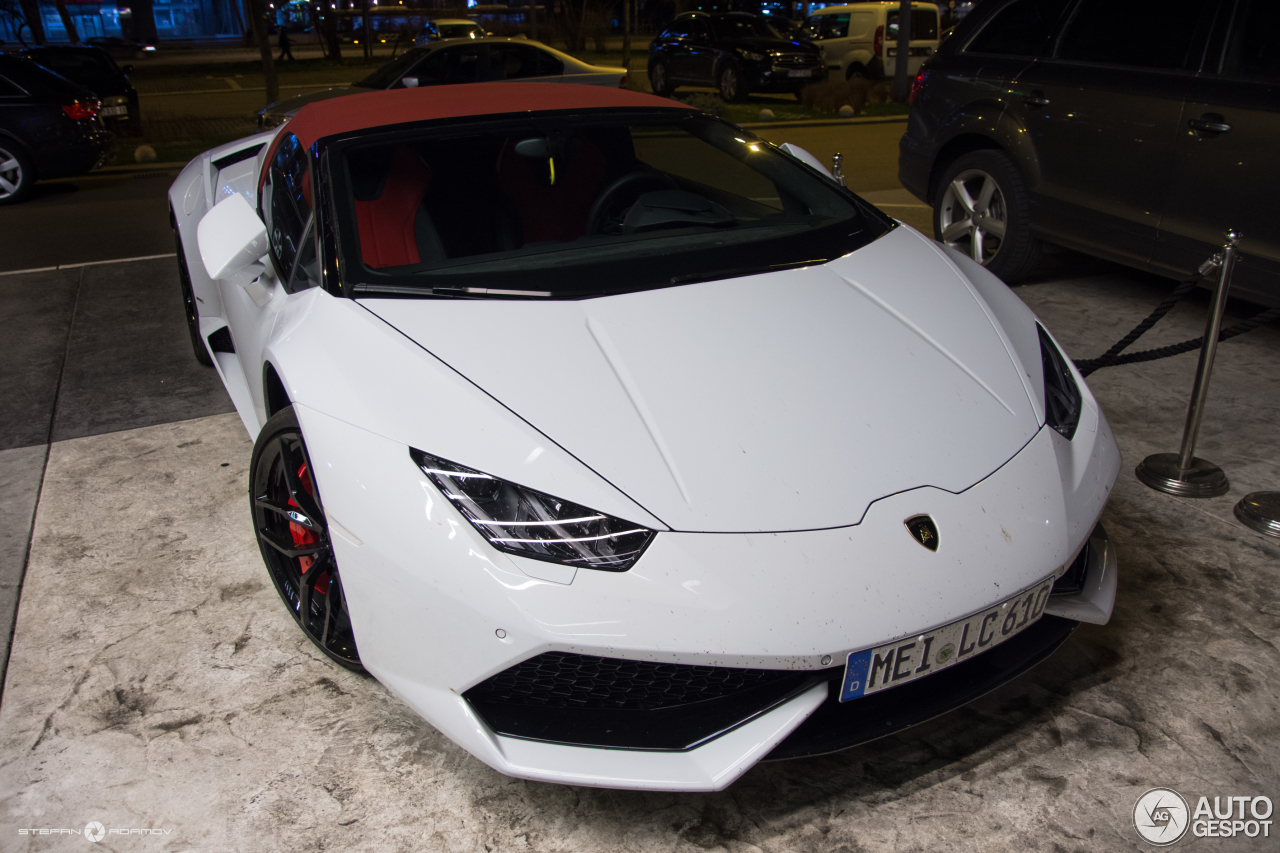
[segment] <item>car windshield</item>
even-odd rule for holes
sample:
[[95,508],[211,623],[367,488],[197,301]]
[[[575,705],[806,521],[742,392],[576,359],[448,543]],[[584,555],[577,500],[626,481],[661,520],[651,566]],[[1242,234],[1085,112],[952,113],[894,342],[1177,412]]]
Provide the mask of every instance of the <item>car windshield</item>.
[[786,38],[780,34],[763,19],[751,16],[731,16],[711,18],[711,25],[717,37],[723,39],[756,38],[783,39]]
[[496,119],[464,126],[393,132],[338,143],[325,155],[334,192],[342,278],[355,294],[576,297],[633,291],[821,263],[856,250],[892,227],[891,221],[795,159],[737,127],[702,114],[662,109]]
[[378,69],[362,80],[354,84],[358,87],[376,89],[385,89],[389,88],[402,77],[420,60],[431,51],[423,49],[410,49],[398,58]]

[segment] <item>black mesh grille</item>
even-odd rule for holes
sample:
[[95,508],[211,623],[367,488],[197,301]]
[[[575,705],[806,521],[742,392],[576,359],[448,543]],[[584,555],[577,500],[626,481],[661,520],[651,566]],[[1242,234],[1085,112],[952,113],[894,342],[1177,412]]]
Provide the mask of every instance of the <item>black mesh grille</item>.
[[674,707],[727,696],[784,678],[793,674],[782,671],[683,665],[646,662],[555,652],[547,652],[503,671],[467,691],[468,700],[541,707],[624,710],[649,710]]
[[1073,595],[1082,591],[1084,581],[1088,566],[1088,560],[1091,548],[1090,544],[1086,543],[1063,575],[1054,583],[1051,593],[1053,595]]

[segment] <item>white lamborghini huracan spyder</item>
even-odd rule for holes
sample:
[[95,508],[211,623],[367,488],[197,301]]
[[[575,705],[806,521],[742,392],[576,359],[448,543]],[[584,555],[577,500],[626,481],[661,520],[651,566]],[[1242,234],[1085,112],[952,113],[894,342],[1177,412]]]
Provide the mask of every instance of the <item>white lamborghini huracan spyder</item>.
[[1106,623],[1117,587],[1115,554],[1098,522],[1120,462],[1111,430],[1082,378],[1023,302],[977,263],[888,218],[840,186],[812,156],[665,99],[598,87],[503,83],[376,92],[307,105],[278,130],[217,148],[189,164],[169,192],[196,358],[214,364],[255,443],[249,480],[251,510],[266,569],[301,630],[338,665],[366,670],[465,750],[503,773],[537,780],[636,789],[719,790],[760,760],[830,753],[896,731],[966,703],[1042,661],[1083,621]]

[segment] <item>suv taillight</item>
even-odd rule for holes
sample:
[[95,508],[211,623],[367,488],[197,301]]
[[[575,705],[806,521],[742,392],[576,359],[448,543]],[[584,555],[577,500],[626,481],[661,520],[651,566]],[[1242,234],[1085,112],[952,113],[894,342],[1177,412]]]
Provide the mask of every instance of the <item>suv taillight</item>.
[[928,74],[928,70],[922,68],[913,80],[909,95],[909,103],[913,103],[924,83]]
[[77,100],[69,104],[62,105],[62,109],[68,117],[74,120],[91,119],[95,117],[98,111],[100,106],[98,101],[81,101]]
[[877,27],[874,38],[874,45],[873,47],[875,56],[879,57],[882,56],[883,48],[884,26],[881,25]]

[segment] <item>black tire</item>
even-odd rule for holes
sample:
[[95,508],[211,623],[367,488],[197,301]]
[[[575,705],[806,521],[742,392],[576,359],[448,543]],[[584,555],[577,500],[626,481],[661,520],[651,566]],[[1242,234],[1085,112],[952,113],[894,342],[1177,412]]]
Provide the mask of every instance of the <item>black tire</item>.
[[[1007,283],[1014,283],[1026,276],[1041,258],[1041,243],[1031,232],[1029,218],[1029,199],[1025,183],[1014,161],[1005,152],[994,150],[979,150],[961,156],[947,167],[938,186],[934,210],[935,238],[969,255]],[[990,194],[984,207],[982,197],[988,190]],[[968,202],[980,210],[968,211]],[[959,193],[956,183],[965,190],[964,196]]]
[[179,278],[185,314],[194,354],[197,361],[204,366],[213,367],[213,360],[201,336],[199,328],[199,312],[190,278],[180,235],[175,227],[174,234]]
[[866,67],[860,63],[852,63],[846,71],[846,80],[851,80],[856,77],[866,79],[869,75]]
[[250,500],[252,517],[263,560],[280,597],[305,635],[332,661],[352,671],[363,673],[323,508],[299,424],[291,405],[272,415],[255,441],[250,470]]
[[656,60],[649,68],[649,79],[652,90],[657,96],[668,97],[675,92],[675,87],[671,83],[665,63]]
[[19,203],[29,196],[36,181],[36,175],[34,167],[26,152],[9,139],[0,138],[0,205]]
[[746,101],[749,94],[747,83],[742,68],[736,61],[726,61],[721,67],[717,79],[717,85],[721,98],[728,103],[740,103]]

